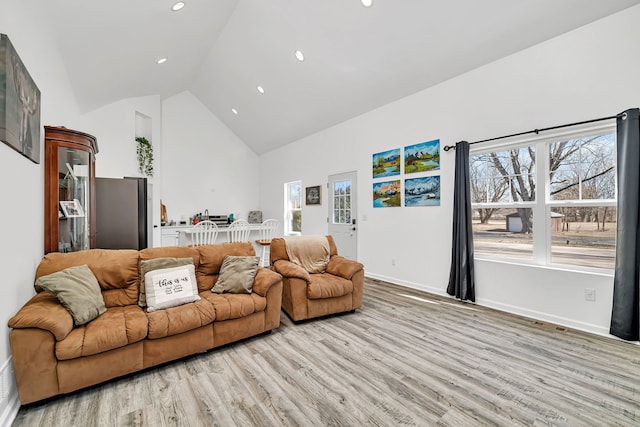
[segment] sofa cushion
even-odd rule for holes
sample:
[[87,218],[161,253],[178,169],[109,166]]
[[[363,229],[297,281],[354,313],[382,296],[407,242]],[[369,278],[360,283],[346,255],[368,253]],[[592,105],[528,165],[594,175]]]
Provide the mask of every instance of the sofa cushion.
[[[73,266],[88,265],[96,277],[101,288],[106,307],[123,306],[137,303],[138,296],[139,273],[138,269],[139,251],[133,250],[119,249],[115,250],[101,249],[92,249],[88,250],[68,253],[50,253],[45,256],[38,266],[36,273],[36,278]],[[36,285],[36,291],[40,292],[42,288]]]
[[215,321],[221,321],[240,318],[250,315],[254,313],[264,311],[267,303],[266,298],[255,293],[247,294],[232,294],[228,293],[220,294],[205,291],[201,293],[201,297],[205,299],[211,303],[215,309]]
[[193,264],[188,265],[155,270],[146,273],[145,278],[145,282],[147,309],[150,312],[171,307],[174,307],[199,300],[197,284],[195,277],[195,268]]
[[[191,265],[195,264],[192,257],[182,258],[166,257],[168,258],[157,258],[146,260],[141,260],[140,268],[141,272],[140,285],[140,290],[138,303],[142,308],[147,306],[146,300],[145,277],[148,272],[167,268]],[[194,280],[195,282],[195,275]]]
[[54,295],[69,312],[73,318],[75,326],[83,325],[104,313],[106,309],[99,284],[95,276],[91,270],[87,265],[81,265],[64,269],[60,271],[39,277],[36,281],[36,285],[49,292]]
[[314,274],[310,275],[310,282],[307,290],[309,299],[317,299],[338,297],[353,293],[353,282],[340,277],[325,273],[322,274]]
[[221,267],[219,276],[212,290],[215,293],[251,293],[254,281],[257,271],[260,257],[254,256],[226,256]]
[[215,311],[213,306],[208,300],[200,299],[199,301],[148,313],[147,315],[149,326],[148,339],[157,339],[179,334],[188,331],[204,326],[213,322],[215,318]]
[[200,262],[197,269],[196,275],[198,282],[198,288],[200,292],[212,289],[216,281],[226,255],[239,256],[255,256],[255,250],[252,243],[248,242],[228,242],[226,243],[207,245],[202,245],[195,248],[199,253]]
[[147,335],[147,317],[141,308],[136,305],[108,308],[105,313],[85,325],[74,328],[66,338],[56,343],[55,352],[58,360],[69,360],[84,356],[89,356],[122,347],[143,340]]

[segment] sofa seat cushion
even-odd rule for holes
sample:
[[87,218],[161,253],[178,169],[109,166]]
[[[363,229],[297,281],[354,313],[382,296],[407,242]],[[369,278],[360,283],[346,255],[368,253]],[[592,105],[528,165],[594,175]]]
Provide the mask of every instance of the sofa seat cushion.
[[247,294],[232,294],[228,293],[220,294],[205,291],[200,293],[201,298],[205,299],[212,303],[215,309],[215,321],[221,321],[240,318],[250,315],[257,312],[261,312],[265,310],[267,302],[266,298],[255,293]]
[[63,340],[57,342],[55,347],[56,359],[61,360],[68,360],[97,354],[125,346],[143,340],[147,335],[147,317],[141,308],[136,305],[107,308],[106,312],[95,319],[84,325],[75,327]]
[[175,335],[195,329],[212,323],[216,317],[213,305],[208,301],[201,299],[197,301],[178,306],[147,313],[149,325],[148,339],[157,339]]
[[307,290],[309,299],[319,299],[339,297],[353,293],[353,282],[340,277],[325,273],[322,274],[311,274]]

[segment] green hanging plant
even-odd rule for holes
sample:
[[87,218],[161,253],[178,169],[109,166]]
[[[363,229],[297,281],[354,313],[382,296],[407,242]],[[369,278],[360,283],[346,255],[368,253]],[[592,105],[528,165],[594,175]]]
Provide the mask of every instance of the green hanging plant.
[[136,137],[135,139],[137,142],[137,158],[140,172],[149,177],[153,177],[153,148],[150,142],[144,137]]

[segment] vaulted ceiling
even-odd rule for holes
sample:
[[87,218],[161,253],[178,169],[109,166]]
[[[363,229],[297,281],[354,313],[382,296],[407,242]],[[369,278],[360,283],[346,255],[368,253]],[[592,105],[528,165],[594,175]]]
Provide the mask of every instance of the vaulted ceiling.
[[[161,94],[163,99],[188,89],[214,114],[258,154],[268,151],[538,43],[639,3],[640,0],[457,0],[443,1],[421,0],[374,0],[370,8],[356,0],[185,0],[186,6],[178,12],[171,11],[172,0],[116,0],[102,1],[68,0],[63,1],[37,0],[33,12],[46,15],[51,23],[51,36],[56,39],[81,109],[86,112],[124,98]],[[305,55],[302,63],[294,57],[296,49]],[[157,65],[156,60],[167,57],[166,63]],[[257,86],[262,86],[264,94],[258,93]]]

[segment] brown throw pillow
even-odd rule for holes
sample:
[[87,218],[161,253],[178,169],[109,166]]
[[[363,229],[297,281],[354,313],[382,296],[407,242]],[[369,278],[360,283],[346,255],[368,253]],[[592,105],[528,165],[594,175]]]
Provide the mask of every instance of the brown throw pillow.
[[158,258],[141,261],[141,275],[139,296],[138,305],[142,308],[147,306],[146,298],[145,277],[148,272],[155,270],[189,265],[193,265],[193,258],[174,258],[168,257],[166,258]]
[[75,326],[84,325],[107,311],[99,284],[95,276],[91,270],[87,265],[82,265],[69,268],[38,278],[35,284],[54,295],[69,312],[73,318]]
[[260,257],[256,256],[228,256],[224,258],[217,281],[212,289],[213,293],[234,293],[238,294],[242,293],[251,294],[255,277],[256,276]]

